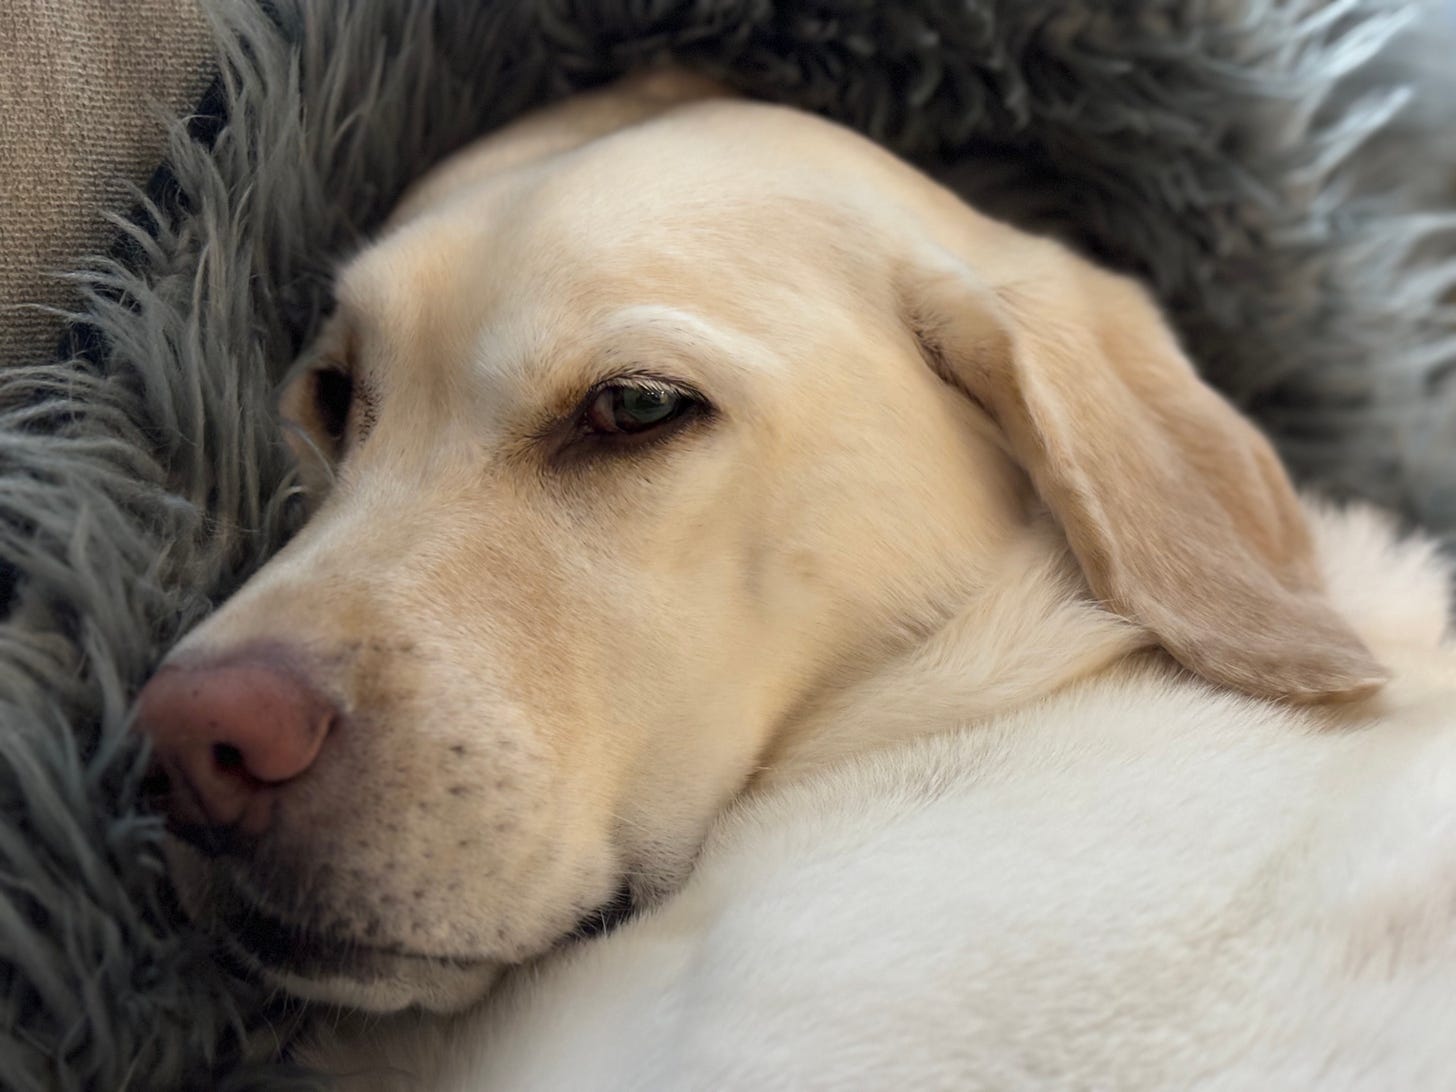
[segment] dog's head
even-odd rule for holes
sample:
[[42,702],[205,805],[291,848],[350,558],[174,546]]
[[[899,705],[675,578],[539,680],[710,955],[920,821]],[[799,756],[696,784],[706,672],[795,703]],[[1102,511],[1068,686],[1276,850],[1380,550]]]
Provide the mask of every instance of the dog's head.
[[1197,379],[1142,293],[1057,247],[983,218],[867,142],[812,117],[760,105],[710,100],[597,135],[572,133],[570,106],[486,142],[426,183],[377,242],[340,272],[337,314],[287,385],[282,407],[318,508],[296,540],[170,656],[141,699],[139,715],[171,777],[173,819],[190,844],[176,864],[184,899],[294,993],[370,1008],[451,1007],[477,997],[499,967],[543,951],[627,888],[646,897],[679,881],[710,822],[754,775],[764,753],[827,688],[864,673],[929,631],[983,579],[990,559],[1045,506],[1062,528],[1096,598],[1144,627],[1191,671],[1257,694],[1302,700],[1362,694],[1381,671],[1322,601],[1298,504],[1266,443]]

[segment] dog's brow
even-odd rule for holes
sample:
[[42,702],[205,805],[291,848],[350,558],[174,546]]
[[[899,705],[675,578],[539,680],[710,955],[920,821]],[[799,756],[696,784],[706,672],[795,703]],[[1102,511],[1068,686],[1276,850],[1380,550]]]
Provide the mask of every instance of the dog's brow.
[[602,323],[600,334],[602,341],[608,345],[629,339],[634,348],[651,347],[652,341],[661,338],[665,346],[710,360],[716,364],[734,369],[756,371],[777,369],[779,358],[756,340],[744,334],[727,329],[692,312],[668,305],[639,304],[616,309]]

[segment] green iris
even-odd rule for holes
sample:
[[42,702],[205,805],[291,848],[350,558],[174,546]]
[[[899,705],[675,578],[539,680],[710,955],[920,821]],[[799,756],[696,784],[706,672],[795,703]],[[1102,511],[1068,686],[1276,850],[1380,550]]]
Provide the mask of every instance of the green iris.
[[655,435],[669,424],[686,415],[700,404],[692,395],[670,384],[642,379],[619,381],[600,387],[590,401],[581,421],[588,432],[598,435],[645,436]]
[[642,430],[667,420],[679,409],[682,398],[678,393],[666,388],[641,386],[622,386],[613,391],[613,417],[618,428],[628,432]]

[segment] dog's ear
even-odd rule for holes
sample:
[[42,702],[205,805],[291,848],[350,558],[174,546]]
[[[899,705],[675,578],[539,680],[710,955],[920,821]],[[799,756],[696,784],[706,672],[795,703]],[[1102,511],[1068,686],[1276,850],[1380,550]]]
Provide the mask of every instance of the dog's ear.
[[1009,448],[1062,528],[1096,596],[1111,608],[1146,627],[1175,658],[1198,675],[1255,695],[1301,702],[1354,699],[1375,690],[1389,675],[1326,601],[1300,503],[1272,447],[1244,418],[1199,379],[1156,309],[1135,284],[1090,266],[1056,244],[1037,242],[1006,284],[982,281],[962,261],[937,249],[901,267],[898,299],[928,363],[947,381],[981,404],[998,424]]

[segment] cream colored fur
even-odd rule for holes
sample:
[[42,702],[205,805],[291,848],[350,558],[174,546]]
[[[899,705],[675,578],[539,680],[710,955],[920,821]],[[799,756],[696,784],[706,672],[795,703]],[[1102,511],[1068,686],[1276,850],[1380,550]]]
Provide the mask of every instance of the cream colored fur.
[[[969,679],[984,678],[984,641],[939,642],[839,709],[841,729],[860,741],[901,737],[919,710],[922,739],[841,759],[748,796],[716,825],[688,884],[670,903],[611,934],[516,973],[487,1006],[448,1021],[398,1016],[315,1056],[354,1077],[343,1088],[450,1092],[665,1089],[1446,1089],[1456,1058],[1456,646],[1445,629],[1451,587],[1429,544],[1397,541],[1383,518],[1354,510],[1316,516],[1317,542],[1335,600],[1397,675],[1377,704],[1337,715],[1281,707],[1175,678],[1150,661],[1098,674],[1013,714],[989,715]],[[1070,604],[1052,575],[1032,565],[987,617],[1010,667],[1047,658],[1046,640],[1117,644],[1116,630]],[[995,611],[1014,596],[1023,606],[1009,626]]]
[[[1340,1021],[1373,1000],[1341,954],[1353,945],[1394,967],[1386,1002],[1414,1038],[1402,1064],[1427,1065],[1434,1008],[1415,1019],[1420,974],[1450,972],[1444,927],[1450,875],[1425,867],[1450,849],[1449,828],[1425,820],[1449,805],[1450,665],[1435,650],[1445,599],[1439,578],[1354,517],[1311,525],[1266,441],[1200,380],[1143,291],[1057,246],[986,218],[868,141],[806,114],[727,98],[701,81],[666,73],[565,102],[467,149],[408,196],[386,231],[339,273],[337,315],[291,379],[282,403],[317,509],[297,539],[174,652],[174,663],[206,663],[264,647],[333,701],[342,715],[308,772],[265,792],[272,822],[249,855],[203,861],[179,846],[176,872],[185,902],[290,993],[373,1012],[471,1007],[504,971],[545,955],[625,884],[647,916],[614,938],[543,966],[539,992],[519,978],[496,1008],[462,1018],[462,1080],[506,1087],[599,1076],[620,1086],[843,1083],[857,1073],[920,1085],[1061,1072],[1126,1086],[1197,1063],[1225,1073],[1284,1018],[1293,1043],[1349,1044]],[[711,407],[638,446],[605,446],[584,415],[597,391],[644,377],[696,391]],[[286,922],[300,940],[280,958],[226,927],[239,907]],[[341,957],[326,971],[308,965],[310,936]],[[1316,906],[1332,907],[1328,934],[1309,924]]]

